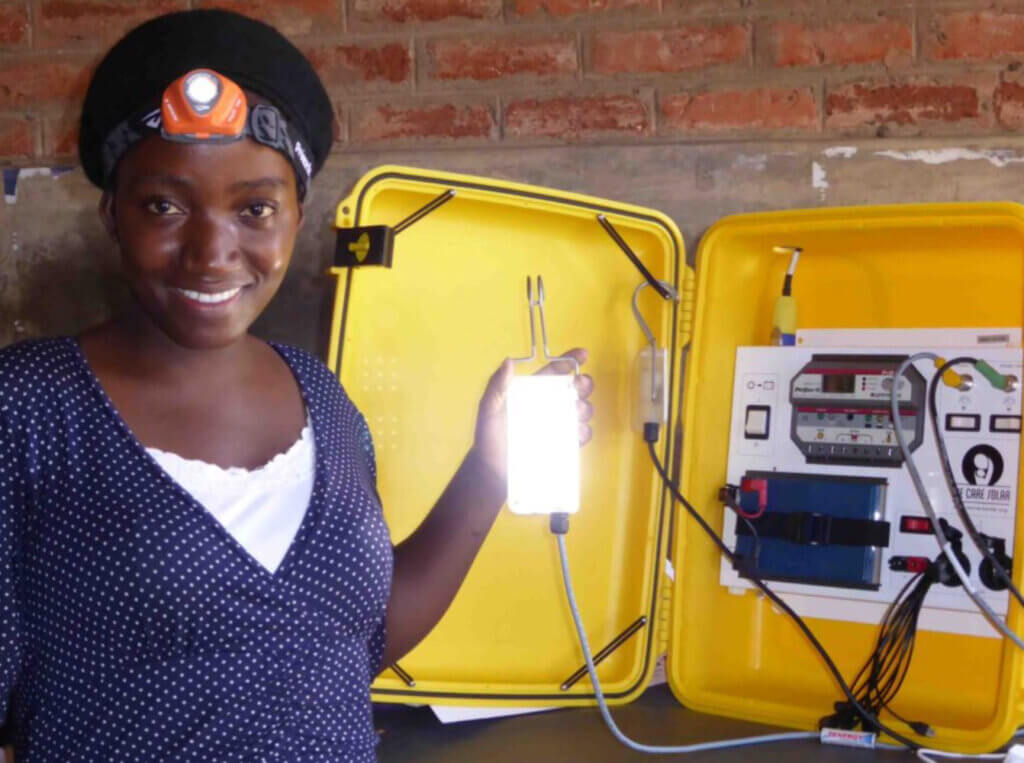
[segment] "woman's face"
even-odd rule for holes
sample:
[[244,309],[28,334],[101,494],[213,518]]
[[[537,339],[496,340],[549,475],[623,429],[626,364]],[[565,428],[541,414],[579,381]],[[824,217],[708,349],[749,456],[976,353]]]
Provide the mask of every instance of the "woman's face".
[[177,143],[150,136],[131,150],[117,169],[116,190],[104,194],[100,212],[106,226],[119,244],[126,274],[136,298],[151,321],[178,345],[195,349],[223,347],[243,337],[277,291],[286,270],[303,217],[298,200],[294,173],[287,159],[278,152],[247,139],[227,144]]

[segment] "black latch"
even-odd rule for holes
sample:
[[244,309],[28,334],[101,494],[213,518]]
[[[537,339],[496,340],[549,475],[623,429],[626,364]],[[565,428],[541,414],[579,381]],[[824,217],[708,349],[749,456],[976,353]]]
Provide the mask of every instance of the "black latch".
[[334,261],[335,267],[383,266],[388,268],[392,266],[394,239],[394,228],[383,225],[337,229],[336,247]]

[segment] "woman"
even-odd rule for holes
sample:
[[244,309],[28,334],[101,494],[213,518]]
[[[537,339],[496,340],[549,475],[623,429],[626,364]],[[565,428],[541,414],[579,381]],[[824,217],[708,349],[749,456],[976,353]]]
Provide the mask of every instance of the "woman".
[[[505,498],[504,392],[511,368],[507,360],[491,379],[481,401],[473,446],[428,517],[413,535],[393,550],[376,496],[373,452],[366,423],[325,366],[299,350],[265,343],[246,333],[281,284],[303,216],[302,199],[332,145],[331,104],[306,59],[273,28],[220,10],[165,15],[139,27],[114,46],[97,69],[83,107],[79,152],[87,175],[103,189],[99,215],[119,247],[136,309],[77,337],[25,342],[0,351],[0,720],[18,761],[179,760],[372,761],[375,743],[368,689],[374,676],[424,637],[448,607]],[[579,377],[581,442],[588,438],[590,378]]]

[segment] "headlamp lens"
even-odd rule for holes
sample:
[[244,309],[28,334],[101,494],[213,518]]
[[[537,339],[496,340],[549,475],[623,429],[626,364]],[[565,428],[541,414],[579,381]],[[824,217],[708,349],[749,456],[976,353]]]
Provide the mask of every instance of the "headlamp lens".
[[217,99],[221,88],[216,78],[208,72],[197,72],[188,77],[185,84],[185,93],[192,106],[198,111],[207,111]]

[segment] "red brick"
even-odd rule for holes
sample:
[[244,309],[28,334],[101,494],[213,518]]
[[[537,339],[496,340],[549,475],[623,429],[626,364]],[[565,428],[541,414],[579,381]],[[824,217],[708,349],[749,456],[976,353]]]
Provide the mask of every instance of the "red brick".
[[551,137],[570,140],[599,135],[620,134],[644,135],[650,133],[651,123],[648,105],[640,98],[629,95],[595,95],[595,96],[561,97],[546,99],[526,99],[510,102],[505,110],[505,136],[521,138]]
[[593,14],[627,10],[641,10],[658,11],[660,0],[515,0],[513,9],[515,14],[522,16],[532,16],[542,13],[552,17],[560,18],[584,14]]
[[[740,12],[750,5],[751,0],[662,0],[662,8],[665,13],[692,17],[699,16],[706,16],[725,13],[731,14]],[[797,0],[786,0],[786,2],[794,2]],[[812,0],[804,0],[808,3]]]
[[304,50],[307,56],[320,75],[327,87],[354,88],[395,85],[407,83],[411,80],[412,60],[408,43],[397,43],[359,44],[320,46]]
[[333,130],[333,141],[335,145],[343,144],[348,141],[347,127],[347,123],[345,119],[345,110],[341,103],[335,101],[332,103],[334,115],[332,126]]
[[27,9],[24,3],[10,4],[0,4],[0,47],[13,47],[26,45],[28,41],[28,31],[29,27]]
[[661,108],[665,126],[671,130],[725,131],[736,130],[817,129],[819,123],[817,106],[813,92],[808,88],[762,88],[751,90],[724,90],[696,93],[683,93],[667,97],[663,100]]
[[339,28],[341,24],[340,0],[197,0],[196,7],[227,9],[259,19],[274,26],[285,35],[291,36],[323,31],[332,28]]
[[20,56],[0,61],[0,108],[18,108],[49,103],[65,104],[68,99],[83,98],[92,68],[79,59],[50,57],[46,58]]
[[953,13],[933,18],[923,39],[923,45],[926,55],[933,60],[985,60],[1019,56],[1024,53],[1024,15],[989,11]]
[[905,20],[885,19],[874,21],[841,21],[820,25],[786,21],[774,23],[768,30],[767,39],[773,65],[780,66],[800,66],[884,63],[890,66],[909,64],[912,55],[913,37],[910,22]]
[[0,121],[0,160],[28,157],[34,153],[34,132],[32,122],[26,118],[1,116]]
[[991,125],[991,115],[986,98],[992,92],[993,84],[990,78],[965,76],[956,79],[942,80],[920,77],[897,80],[868,80],[849,83],[830,89],[827,95],[825,109],[825,128],[889,127],[902,128],[903,132],[915,132],[923,128],[946,124],[961,127]]
[[43,152],[48,157],[68,157],[76,155],[78,147],[78,136],[79,122],[77,110],[73,110],[58,117],[49,117],[43,120]]
[[602,74],[639,73],[668,73],[685,71],[714,65],[742,63],[749,57],[750,43],[749,28],[739,23],[707,26],[690,26],[678,28],[623,32],[603,32],[595,35],[593,45],[593,71]]
[[187,0],[141,0],[137,2],[98,0],[43,0],[38,7],[35,25],[35,46],[49,48],[84,43],[97,46],[113,41],[135,26],[157,15],[187,8]]
[[1019,73],[1003,73],[993,96],[993,106],[997,122],[1002,126],[1011,129],[1019,129],[1024,128],[1024,80]]
[[414,104],[404,105],[380,105],[373,107],[360,107],[354,104],[348,107],[353,116],[351,130],[352,141],[365,142],[434,139],[454,140],[465,139],[487,139],[495,134],[495,120],[490,106],[481,104]]
[[443,80],[468,79],[483,81],[519,75],[544,76],[574,75],[579,69],[575,38],[567,37],[554,38],[549,37],[535,39],[513,38],[477,40],[465,39],[433,40],[426,47],[432,77]]
[[501,17],[502,0],[355,0],[353,8],[355,18],[359,21],[370,24],[384,22],[404,23],[448,21],[455,20],[491,20]]
[[[780,15],[780,11],[792,17],[806,17],[814,14],[841,17],[866,6],[883,7],[887,10],[918,5],[936,4],[951,1],[949,0],[883,0],[879,2],[852,2],[848,0],[741,0],[743,7],[753,6],[754,11],[763,14],[773,14]],[[697,0],[679,0],[683,2],[697,2]]]

